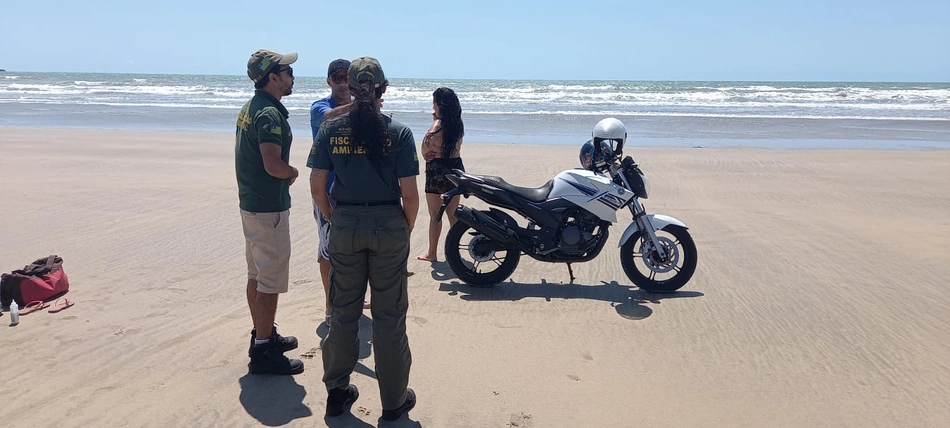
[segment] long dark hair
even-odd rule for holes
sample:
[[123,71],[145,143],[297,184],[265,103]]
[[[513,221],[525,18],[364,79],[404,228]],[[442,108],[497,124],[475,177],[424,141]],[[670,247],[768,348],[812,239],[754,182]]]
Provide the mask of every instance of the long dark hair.
[[464,136],[464,127],[461,115],[461,109],[458,97],[452,89],[444,87],[440,87],[433,92],[433,102],[438,105],[441,113],[440,122],[440,127],[434,132],[442,132],[443,151],[442,158],[450,158],[454,152],[460,139]]
[[392,143],[388,130],[388,125],[383,118],[382,114],[376,109],[376,102],[382,95],[384,88],[373,88],[362,84],[360,88],[350,88],[351,92],[355,97],[355,108],[348,113],[348,123],[351,128],[355,146],[364,149],[375,168],[381,168],[389,163],[388,150]]

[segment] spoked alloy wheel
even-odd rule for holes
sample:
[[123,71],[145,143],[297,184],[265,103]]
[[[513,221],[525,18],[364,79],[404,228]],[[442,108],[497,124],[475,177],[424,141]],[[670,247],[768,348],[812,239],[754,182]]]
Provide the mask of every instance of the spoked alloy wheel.
[[448,231],[444,249],[447,261],[452,269],[461,280],[470,285],[477,286],[492,286],[507,279],[514,271],[518,264],[521,254],[519,249],[508,249],[484,235],[479,233],[463,222],[459,221]]
[[697,264],[697,251],[694,243],[687,229],[674,225],[669,225],[660,230],[656,231],[657,238],[664,250],[666,257],[660,258],[652,243],[646,235],[638,231],[629,238],[621,248],[620,253],[622,266],[629,279],[636,285],[642,289],[653,292],[671,292],[677,290],[687,283],[695,271]]

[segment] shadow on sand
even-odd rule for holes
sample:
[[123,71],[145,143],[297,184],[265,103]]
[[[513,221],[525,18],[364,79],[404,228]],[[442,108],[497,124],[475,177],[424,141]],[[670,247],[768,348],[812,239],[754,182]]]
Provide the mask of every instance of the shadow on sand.
[[311,409],[302,403],[307,393],[304,387],[296,383],[294,376],[252,375],[248,374],[238,379],[241,390],[239,400],[247,413],[266,426],[279,426],[288,424],[295,419],[312,417]]
[[[342,415],[337,417],[324,417],[324,422],[328,428],[374,427],[374,426],[359,419],[350,412],[347,412]],[[377,427],[382,428],[420,428],[423,426],[417,421],[410,420],[407,415],[395,421],[386,421],[381,418],[377,419]]]
[[515,283],[511,280],[489,287],[473,287],[458,281],[444,282],[440,284],[440,291],[444,291],[453,296],[461,294],[462,300],[483,301],[520,300],[526,298],[541,298],[547,301],[554,299],[584,299],[610,302],[620,316],[632,320],[639,320],[649,317],[653,311],[647,304],[659,304],[662,299],[702,297],[703,293],[691,291],[679,291],[671,293],[652,293],[632,286],[622,285],[615,281],[608,282],[602,281],[600,285],[592,285],[549,283],[543,278],[540,283],[532,284]]
[[352,410],[339,416],[333,417],[324,416],[324,421],[327,427],[332,428],[343,428],[356,427],[356,428],[373,427],[374,426],[361,420],[352,414]]
[[457,279],[457,275],[453,271],[445,260],[434,262],[430,262],[431,268],[431,276],[433,280],[440,281],[447,281],[453,279]]

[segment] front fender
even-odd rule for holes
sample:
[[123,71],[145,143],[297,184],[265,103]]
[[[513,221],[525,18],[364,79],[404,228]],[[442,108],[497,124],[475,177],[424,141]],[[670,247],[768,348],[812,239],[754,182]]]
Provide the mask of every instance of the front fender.
[[[660,230],[668,225],[676,225],[685,228],[689,228],[682,222],[674,217],[658,214],[648,214],[647,217],[648,221],[653,227],[654,231]],[[637,222],[633,222],[626,228],[619,241],[618,247],[623,246],[628,239],[636,232],[639,230]]]

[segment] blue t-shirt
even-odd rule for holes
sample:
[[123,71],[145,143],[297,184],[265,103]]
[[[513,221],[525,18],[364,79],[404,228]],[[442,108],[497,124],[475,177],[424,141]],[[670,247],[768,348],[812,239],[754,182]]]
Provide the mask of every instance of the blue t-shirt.
[[[312,133],[313,143],[312,152],[316,146],[316,137],[317,133],[326,113],[339,105],[331,95],[312,103],[310,113],[310,122]],[[329,196],[330,190],[335,178],[334,170],[329,172],[327,179],[326,191]],[[314,166],[308,161],[307,167],[313,168]]]

